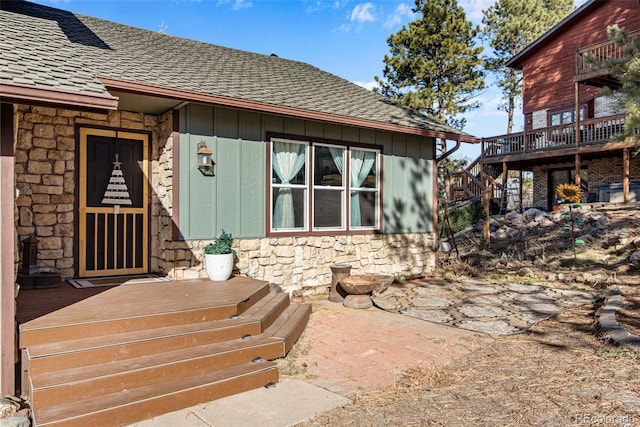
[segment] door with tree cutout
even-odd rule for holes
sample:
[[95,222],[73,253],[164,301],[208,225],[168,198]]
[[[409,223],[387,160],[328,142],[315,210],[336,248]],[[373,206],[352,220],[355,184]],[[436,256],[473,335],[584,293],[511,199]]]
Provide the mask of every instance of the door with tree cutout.
[[148,144],[149,138],[147,134],[102,129],[80,128],[79,207],[79,260],[78,277],[87,277],[148,273],[148,190],[149,186],[148,159]]

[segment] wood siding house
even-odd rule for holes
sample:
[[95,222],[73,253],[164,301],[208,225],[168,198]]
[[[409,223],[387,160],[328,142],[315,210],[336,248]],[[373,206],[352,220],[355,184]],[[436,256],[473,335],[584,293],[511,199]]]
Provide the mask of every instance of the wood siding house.
[[[23,258],[21,243],[31,236],[38,240],[37,268],[60,273],[63,279],[153,272],[173,280],[206,278],[202,260],[203,247],[224,229],[233,235],[238,255],[235,274],[282,286],[285,291],[306,288],[321,290],[331,282],[331,264],[350,263],[353,273],[382,273],[404,276],[428,272],[434,265],[436,208],[436,148],[438,140],[477,142],[475,138],[394,104],[358,86],[305,63],[202,43],[26,2],[3,0],[0,5],[1,201],[2,394],[14,393],[16,273]],[[212,153],[213,163],[199,166],[197,152],[206,146]]]
[[[623,142],[616,141],[610,138],[624,129],[624,112],[617,109],[615,102],[615,91],[620,83],[607,71],[588,61],[586,57],[627,59],[622,49],[616,47],[607,34],[607,27],[614,24],[625,28],[635,37],[640,36],[640,3],[635,0],[589,0],[508,62],[507,66],[521,70],[523,74],[523,99],[524,131],[483,139],[482,156],[475,172],[468,175],[478,176],[480,163],[487,179],[479,179],[499,187],[503,177],[511,170],[534,172],[533,205],[550,210],[555,202],[555,189],[558,184],[570,182],[580,184],[584,190],[585,202],[623,202],[640,199],[640,158],[632,156],[639,139]],[[614,96],[604,96],[601,89],[606,86],[614,90]]]

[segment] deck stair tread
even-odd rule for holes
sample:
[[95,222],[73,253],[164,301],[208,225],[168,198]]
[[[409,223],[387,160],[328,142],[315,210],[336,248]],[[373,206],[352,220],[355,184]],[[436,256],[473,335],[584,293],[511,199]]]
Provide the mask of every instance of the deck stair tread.
[[266,329],[265,334],[283,339],[285,344],[284,353],[286,355],[292,347],[295,342],[303,331],[310,317],[312,310],[311,304],[296,304],[289,307],[285,311],[275,322]]
[[[85,300],[44,316],[20,325],[21,346],[72,339],[78,336],[93,336],[118,333],[126,331],[140,330],[159,326],[178,325],[186,323],[226,319],[235,314],[240,314],[269,294],[269,286],[267,282],[257,281],[247,286],[237,282],[238,290],[234,290],[233,286],[225,286],[229,291],[229,295],[212,288],[215,295],[221,294],[220,300],[210,301],[214,298],[204,293],[201,282],[196,282],[189,286],[185,284],[180,288],[169,284],[155,285],[160,289],[169,288],[166,292],[159,291],[158,299],[163,299],[163,304],[151,304],[152,300],[142,298],[134,304],[128,294],[114,294],[115,300],[94,301],[90,303]],[[138,290],[146,284],[122,287]],[[121,312],[116,310],[108,305],[122,306]],[[91,298],[104,297],[110,290]]]
[[282,305],[288,303],[288,295],[283,293],[273,293],[266,296],[243,313],[234,318],[169,326],[147,329],[130,331],[102,336],[80,338],[71,340],[62,340],[51,343],[35,344],[29,346],[29,352],[32,359],[40,357],[71,352],[124,344],[188,334],[201,333],[212,330],[218,330],[228,328],[237,328],[241,326],[254,324],[259,326],[266,314],[271,312],[275,309],[283,310]]
[[[129,300],[120,312],[112,306],[104,307],[106,302],[117,303],[98,293],[92,304],[104,313],[91,313],[89,299],[81,301],[81,307],[66,306],[58,319],[56,312],[20,326],[20,340],[23,351],[23,383],[28,385],[25,395],[31,400],[35,423],[40,427],[67,427],[92,425],[111,426],[129,424],[168,412],[260,387],[278,380],[278,369],[273,360],[286,356],[307,325],[312,311],[310,304],[291,304],[287,293],[271,293],[267,282],[255,281],[245,278],[212,288],[210,282],[188,281],[180,288],[177,282],[160,291],[163,301],[153,301],[155,312],[145,305],[142,315]],[[141,293],[142,285],[124,287],[114,295],[124,299]],[[201,301],[184,301],[185,294],[203,298],[211,307],[204,307]],[[170,298],[184,292],[174,314]],[[219,299],[206,294],[209,288]]]
[[[97,378],[125,374],[129,372],[155,368],[165,365],[174,365],[187,362],[198,364],[203,359],[226,354],[235,353],[244,350],[253,350],[258,353],[250,359],[263,354],[272,354],[276,357],[262,357],[268,359],[282,357],[282,339],[265,335],[256,337],[193,347],[187,353],[183,349],[147,355],[130,359],[124,359],[103,363],[32,375],[32,379],[34,391],[42,388],[93,380]],[[240,363],[240,359],[235,362]]]
[[[257,374],[267,374],[268,381],[261,383],[262,387],[271,381],[276,382],[278,376],[275,362],[263,361],[245,364],[225,369],[211,371],[153,385],[145,385],[120,392],[111,393],[95,397],[67,402],[63,404],[43,408],[35,414],[37,425],[43,427],[49,425],[91,425],[83,420],[96,414],[104,413],[107,418],[119,426],[118,417],[108,413],[120,410],[135,416],[139,416],[137,405],[148,405],[153,401],[161,400],[166,413],[173,410],[214,399],[216,395],[207,392],[206,388],[217,384],[223,386],[227,383],[240,378]],[[217,393],[218,397],[229,395],[226,390]],[[144,418],[132,418],[126,422],[134,422]],[[193,391],[203,390],[195,396]],[[144,415],[144,409],[140,412]],[[254,386],[246,389],[256,388]]]

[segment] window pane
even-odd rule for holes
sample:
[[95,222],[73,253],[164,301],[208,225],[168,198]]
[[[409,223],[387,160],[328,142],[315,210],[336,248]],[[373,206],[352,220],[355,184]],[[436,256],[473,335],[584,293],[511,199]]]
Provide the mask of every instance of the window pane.
[[376,227],[377,225],[376,217],[377,211],[377,192],[367,192],[361,191],[356,193],[359,200],[360,224],[352,224],[352,226],[357,227],[357,226],[364,227]]
[[555,126],[560,124],[560,113],[555,113],[557,114],[551,114],[550,118],[551,122],[551,126]]
[[306,226],[305,222],[306,212],[305,206],[306,198],[306,190],[297,188],[274,188],[272,203],[273,208],[272,213],[272,227],[274,230],[285,229],[304,229]]
[[344,192],[335,190],[324,190],[318,189],[314,191],[314,227],[337,228],[344,228],[342,219]]
[[281,184],[285,184],[306,185],[306,146],[302,144],[290,142],[278,141],[273,141],[272,169],[272,183]]
[[566,111],[562,113],[562,123],[565,124],[572,123],[573,121],[573,111]]
[[373,151],[355,150],[351,150],[351,169],[350,173],[351,183],[351,188],[377,188],[376,171],[377,173],[377,153]]
[[342,175],[345,149],[336,147],[316,146],[314,149],[314,184],[324,186],[344,186],[343,173]]

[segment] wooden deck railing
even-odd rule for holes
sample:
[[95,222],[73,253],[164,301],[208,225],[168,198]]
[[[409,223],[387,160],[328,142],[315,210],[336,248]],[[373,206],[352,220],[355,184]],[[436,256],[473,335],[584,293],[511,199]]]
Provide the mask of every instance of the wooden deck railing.
[[576,142],[576,127],[574,123],[531,130],[520,133],[483,138],[482,152],[484,157],[502,156],[523,153],[533,153],[538,151],[557,150],[571,147],[602,144],[610,141],[611,137],[624,131],[624,114],[584,120],[580,122],[580,129],[579,140]]
[[[581,48],[576,51],[576,75],[579,81],[581,76],[596,74],[603,71],[604,67],[601,61],[610,59],[619,60],[627,60],[632,58],[625,52],[624,46],[618,46],[612,41],[608,40]],[[636,30],[629,33],[632,39],[640,36],[640,30]]]

